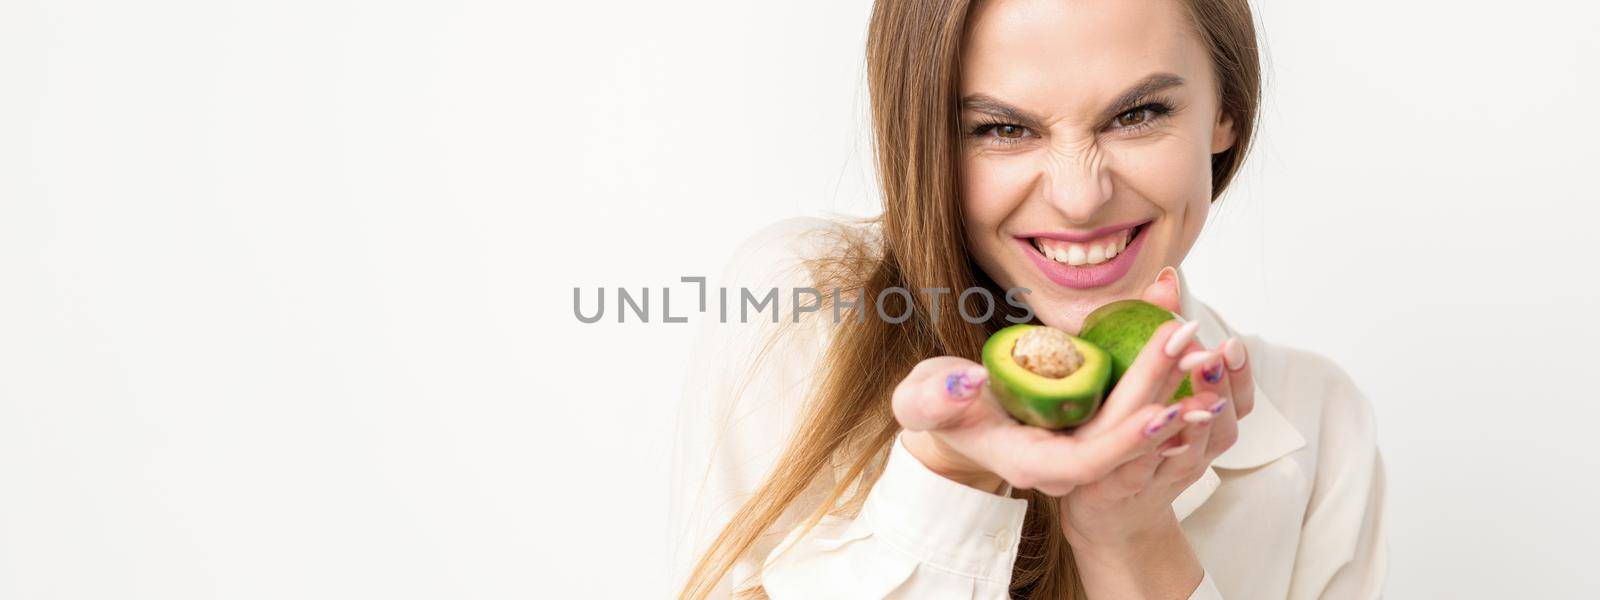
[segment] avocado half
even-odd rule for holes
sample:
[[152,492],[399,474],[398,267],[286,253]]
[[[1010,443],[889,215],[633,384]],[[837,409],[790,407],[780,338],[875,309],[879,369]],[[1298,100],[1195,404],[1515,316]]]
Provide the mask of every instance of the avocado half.
[[[1159,306],[1137,299],[1127,299],[1111,302],[1096,309],[1085,318],[1079,336],[1108,352],[1112,363],[1108,389],[1114,387],[1159,327],[1167,321],[1179,318],[1175,314]],[[1190,377],[1186,375],[1167,404],[1174,403],[1193,395]]]
[[1071,427],[1089,419],[1102,402],[1108,388],[1113,364],[1112,356],[1101,348],[1078,337],[1068,336],[1085,361],[1078,369],[1061,378],[1046,377],[1030,371],[1016,362],[1012,354],[1018,338],[1039,325],[1018,324],[1006,327],[989,337],[982,350],[982,361],[989,374],[990,388],[1010,415],[1027,424],[1052,429]]

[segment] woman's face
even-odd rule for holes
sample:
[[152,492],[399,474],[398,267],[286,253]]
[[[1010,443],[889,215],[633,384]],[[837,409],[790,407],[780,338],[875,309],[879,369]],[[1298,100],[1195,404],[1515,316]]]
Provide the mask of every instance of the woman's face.
[[1210,206],[1210,155],[1226,150],[1235,141],[1231,119],[1221,114],[1210,58],[1183,7],[1175,1],[1131,2],[1119,0],[979,0],[971,10],[962,59],[960,187],[969,247],[980,267],[1003,288],[1024,287],[1033,291],[1024,297],[1045,324],[1076,333],[1086,313],[1110,300],[1138,297],[1165,265],[1178,265],[1198,237]]

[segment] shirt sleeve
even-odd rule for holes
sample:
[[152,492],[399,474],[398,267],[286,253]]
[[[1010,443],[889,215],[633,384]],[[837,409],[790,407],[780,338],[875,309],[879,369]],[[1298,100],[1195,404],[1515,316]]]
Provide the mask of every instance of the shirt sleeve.
[[762,580],[766,591],[773,600],[815,598],[1006,599],[1028,501],[984,492],[945,478],[928,469],[907,451],[897,436],[882,473],[854,519],[829,516],[803,535],[796,528],[763,563]]
[[1380,597],[1387,573],[1387,551],[1385,531],[1385,472],[1381,454],[1377,448],[1374,416],[1370,403],[1342,369],[1329,363],[1330,375],[1320,435],[1318,464],[1294,565],[1289,597],[1296,599],[1331,598],[1367,599]]

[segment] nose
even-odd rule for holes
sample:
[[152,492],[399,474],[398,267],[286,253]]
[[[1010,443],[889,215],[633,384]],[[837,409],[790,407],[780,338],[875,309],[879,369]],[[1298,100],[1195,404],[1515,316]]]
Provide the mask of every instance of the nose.
[[1044,200],[1053,206],[1073,224],[1085,224],[1092,223],[1096,214],[1110,199],[1113,193],[1111,171],[1108,167],[1105,154],[1097,151],[1092,151],[1076,159],[1056,161],[1044,170]]

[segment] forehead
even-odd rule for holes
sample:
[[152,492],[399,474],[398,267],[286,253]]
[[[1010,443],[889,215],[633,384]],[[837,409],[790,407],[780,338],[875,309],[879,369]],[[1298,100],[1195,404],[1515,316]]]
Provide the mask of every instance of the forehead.
[[961,94],[983,92],[1054,114],[1077,110],[1100,110],[1102,103],[1153,71],[1178,74],[1195,87],[1208,84],[1209,60],[1185,8],[1176,0],[979,0],[970,11],[962,53]]

